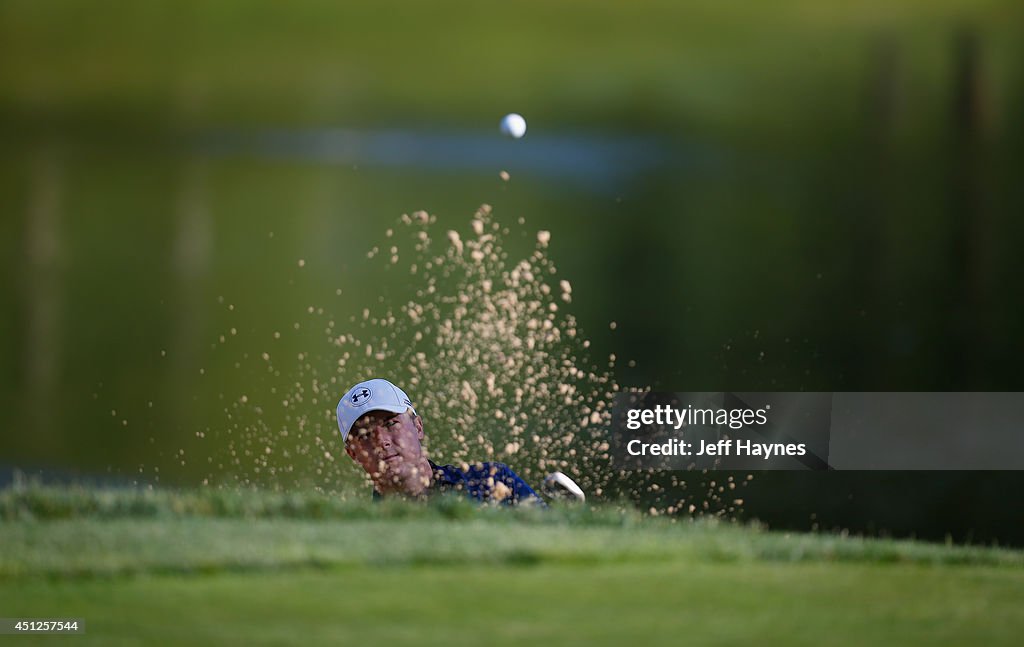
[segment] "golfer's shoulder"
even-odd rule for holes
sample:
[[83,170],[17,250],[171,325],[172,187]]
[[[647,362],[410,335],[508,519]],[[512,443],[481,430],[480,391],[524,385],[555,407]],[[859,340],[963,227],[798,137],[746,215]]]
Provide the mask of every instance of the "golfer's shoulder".
[[506,464],[499,462],[484,461],[486,462],[471,463],[469,467],[474,476],[493,477],[508,475],[515,475],[515,472]]
[[456,465],[433,465],[435,473],[443,476],[448,481],[458,480],[483,481],[494,478],[500,479],[509,478],[518,478],[515,472],[507,465],[501,462],[483,461],[466,462]]

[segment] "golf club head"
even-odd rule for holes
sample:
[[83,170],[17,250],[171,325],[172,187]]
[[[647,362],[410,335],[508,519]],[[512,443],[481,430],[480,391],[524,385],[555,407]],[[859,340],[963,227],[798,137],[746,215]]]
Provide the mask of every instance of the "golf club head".
[[544,480],[542,486],[542,491],[545,496],[553,500],[574,501],[585,502],[585,495],[581,488],[569,477],[560,471],[556,471],[548,475]]

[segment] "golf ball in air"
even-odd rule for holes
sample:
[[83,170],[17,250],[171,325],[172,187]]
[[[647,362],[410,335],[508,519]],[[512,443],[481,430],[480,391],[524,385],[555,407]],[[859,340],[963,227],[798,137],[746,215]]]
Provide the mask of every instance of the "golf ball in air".
[[501,120],[501,132],[506,135],[518,139],[525,135],[527,127],[525,119],[520,115],[516,113],[509,113]]

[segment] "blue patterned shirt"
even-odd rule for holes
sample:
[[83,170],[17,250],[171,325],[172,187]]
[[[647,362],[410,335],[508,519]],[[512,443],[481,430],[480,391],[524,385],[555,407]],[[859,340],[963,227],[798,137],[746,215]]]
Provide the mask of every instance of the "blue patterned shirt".
[[[428,495],[461,492],[468,497],[480,502],[499,502],[503,505],[516,505],[523,502],[530,502],[545,506],[544,502],[527,483],[505,464],[494,462],[480,462],[469,464],[468,469],[464,470],[453,465],[440,466],[428,460],[433,472],[433,477]],[[373,498],[378,500],[382,495],[374,489]]]

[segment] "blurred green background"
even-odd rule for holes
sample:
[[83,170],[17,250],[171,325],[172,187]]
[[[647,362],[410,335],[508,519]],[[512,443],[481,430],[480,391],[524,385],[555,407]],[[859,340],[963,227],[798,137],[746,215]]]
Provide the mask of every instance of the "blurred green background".
[[[785,2],[535,1],[517,2],[27,2],[0,1],[0,236],[4,262],[0,287],[0,465],[194,484],[218,469],[216,453],[233,450],[225,430],[301,428],[330,446],[336,439],[332,411],[342,386],[364,377],[354,364],[340,370],[323,322],[347,322],[404,282],[365,259],[402,214],[425,208],[443,228],[464,228],[480,203],[493,204],[498,221],[552,231],[551,258],[573,286],[572,310],[588,338],[596,365],[615,352],[619,384],[677,390],[1021,390],[1024,316],[1020,300],[1024,149],[1024,6],[1015,1]],[[748,499],[747,512],[790,527],[825,522],[913,533],[1020,539],[1024,522],[998,495],[1021,484],[1017,475],[766,475]],[[511,110],[526,115],[530,132],[520,143],[500,139],[496,122]],[[353,467],[328,462],[316,483],[356,479]],[[282,402],[315,379],[328,386],[300,401]],[[321,148],[333,136],[350,143],[342,156]],[[853,492],[872,503],[852,510]]]

